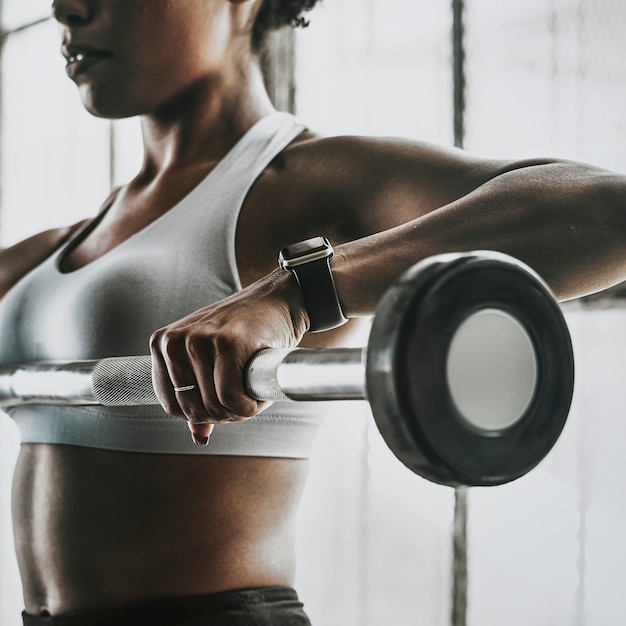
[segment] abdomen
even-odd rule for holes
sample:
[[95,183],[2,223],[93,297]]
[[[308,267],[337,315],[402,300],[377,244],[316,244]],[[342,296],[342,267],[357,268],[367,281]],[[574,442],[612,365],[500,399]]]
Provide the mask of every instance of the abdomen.
[[74,610],[102,608],[165,595],[199,594],[251,586],[293,584],[293,527],[296,508],[306,475],[307,461],[256,457],[194,456],[126,453],[59,445],[23,444],[14,477],[13,512],[17,557],[23,581],[27,612],[36,614],[46,610],[53,614]]

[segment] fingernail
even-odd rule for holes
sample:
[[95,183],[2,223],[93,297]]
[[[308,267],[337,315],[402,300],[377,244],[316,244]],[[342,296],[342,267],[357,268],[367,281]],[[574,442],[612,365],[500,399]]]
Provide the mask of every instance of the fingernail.
[[192,433],[192,438],[195,444],[199,446],[207,446],[209,441],[209,436],[203,437],[203,436]]

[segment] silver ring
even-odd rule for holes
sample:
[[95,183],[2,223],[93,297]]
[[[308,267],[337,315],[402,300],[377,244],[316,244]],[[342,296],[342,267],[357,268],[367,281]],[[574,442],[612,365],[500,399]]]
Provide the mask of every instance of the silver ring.
[[191,384],[193,385],[189,385],[180,387],[174,387],[174,391],[177,392],[183,392],[192,390],[196,388],[196,384]]

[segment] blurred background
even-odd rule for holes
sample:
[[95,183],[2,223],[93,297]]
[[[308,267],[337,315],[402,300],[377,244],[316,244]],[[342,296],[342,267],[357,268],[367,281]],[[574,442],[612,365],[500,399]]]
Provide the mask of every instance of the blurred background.
[[[621,601],[626,593],[626,505],[621,484],[626,478],[626,384],[626,307],[619,288],[594,298],[563,304],[573,339],[578,370],[574,403],[566,429],[550,456],[528,475],[506,486],[458,491],[428,483],[400,465],[382,443],[364,403],[340,403],[332,410],[315,443],[308,488],[299,520],[298,589],[316,626],[528,626],[615,626],[623,624]],[[313,129],[330,134],[394,135],[452,145],[493,157],[554,156],[577,159],[626,173],[626,3],[619,0],[326,0],[310,14],[311,27],[276,37],[268,61],[268,81],[279,108],[296,111]],[[130,179],[142,158],[137,120],[110,122],[91,118],[81,107],[75,88],[65,77],[56,27],[49,19],[49,0],[1,0],[2,43],[0,65],[0,244],[7,245],[38,231],[94,215],[112,186]],[[20,625],[21,590],[11,542],[10,484],[18,446],[17,429],[8,417],[0,413],[0,626]]]

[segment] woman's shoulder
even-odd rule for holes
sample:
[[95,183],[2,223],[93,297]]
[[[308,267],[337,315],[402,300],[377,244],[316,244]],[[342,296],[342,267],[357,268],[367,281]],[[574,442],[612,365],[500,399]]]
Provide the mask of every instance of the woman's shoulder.
[[342,171],[353,168],[357,171],[362,168],[375,166],[382,169],[386,166],[394,167],[403,164],[413,169],[417,167],[430,165],[449,166],[455,165],[460,166],[494,162],[473,157],[464,151],[454,147],[422,141],[417,139],[392,136],[344,135],[326,135],[307,129],[285,151],[285,155],[293,159],[308,160],[320,165],[333,169],[339,164],[343,165]]
[[307,130],[283,152],[284,163],[288,164],[303,177],[326,189],[338,186],[346,193],[353,193],[359,200],[364,192],[370,198],[385,198],[401,189],[420,198],[439,191],[442,187],[455,180],[460,189],[472,188],[478,182],[490,177],[503,166],[504,161],[480,158],[452,146],[440,145],[410,138],[356,135],[343,135],[329,136]]
[[342,222],[352,224],[357,236],[393,226],[450,202],[479,185],[502,166],[502,162],[478,158],[456,148],[406,138],[347,135],[329,136],[307,130],[283,151],[273,166],[273,174],[278,185],[293,189],[298,198],[298,205],[318,211],[324,207],[339,207],[347,219]]

